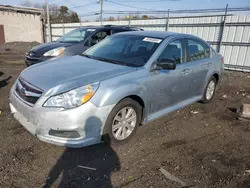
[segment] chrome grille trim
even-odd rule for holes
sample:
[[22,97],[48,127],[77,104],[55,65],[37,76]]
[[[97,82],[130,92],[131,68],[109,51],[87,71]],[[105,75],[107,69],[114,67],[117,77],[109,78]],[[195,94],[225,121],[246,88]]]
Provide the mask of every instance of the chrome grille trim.
[[27,82],[24,79],[20,78],[19,78],[16,85],[15,91],[18,96],[25,102],[31,104],[35,104],[42,95],[43,92],[44,91],[39,88],[38,88]]

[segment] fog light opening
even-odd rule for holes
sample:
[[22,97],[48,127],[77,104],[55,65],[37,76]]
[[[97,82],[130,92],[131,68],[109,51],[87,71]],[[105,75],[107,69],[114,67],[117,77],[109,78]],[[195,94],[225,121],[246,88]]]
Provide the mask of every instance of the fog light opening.
[[68,138],[79,138],[80,136],[80,134],[76,131],[72,131],[58,130],[54,130],[50,129],[49,131],[49,135],[57,137]]

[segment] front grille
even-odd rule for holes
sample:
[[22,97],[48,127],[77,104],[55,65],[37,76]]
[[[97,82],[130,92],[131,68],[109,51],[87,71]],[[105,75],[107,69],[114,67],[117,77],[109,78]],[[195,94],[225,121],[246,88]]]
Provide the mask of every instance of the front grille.
[[20,98],[21,98],[25,101],[34,105],[41,96],[43,92],[41,89],[37,88],[36,87],[32,85],[20,78],[19,78],[17,83],[16,86],[16,92]]

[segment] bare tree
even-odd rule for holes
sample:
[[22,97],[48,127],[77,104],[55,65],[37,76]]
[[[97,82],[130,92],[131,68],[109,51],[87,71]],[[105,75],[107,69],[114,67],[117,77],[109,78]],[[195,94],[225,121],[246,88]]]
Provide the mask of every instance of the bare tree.
[[[70,9],[66,6],[60,6],[53,4],[49,4],[50,14],[51,23],[62,23],[60,22],[68,23],[72,22],[77,23],[75,22],[80,22],[80,19],[77,13],[73,11],[69,10]],[[26,0],[19,5],[27,7],[39,8],[45,10],[43,11],[45,14],[46,10],[46,5],[42,3],[34,3],[29,0]],[[45,18],[46,20],[46,17]]]

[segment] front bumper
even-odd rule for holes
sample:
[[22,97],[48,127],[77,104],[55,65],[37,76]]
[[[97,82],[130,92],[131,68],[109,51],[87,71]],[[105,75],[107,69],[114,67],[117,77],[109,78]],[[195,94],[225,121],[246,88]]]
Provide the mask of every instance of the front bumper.
[[[109,114],[113,107],[113,105],[102,107],[96,107],[93,103],[89,102],[79,107],[72,109],[67,110],[55,108],[49,108],[38,106],[39,100],[33,107],[25,103],[12,88],[10,95],[10,109],[14,116],[30,133],[34,135],[39,139],[45,142],[50,143],[57,145],[71,147],[82,147],[98,143],[100,142],[106,120]],[[67,138],[63,137],[53,136],[49,134],[50,130],[63,131],[75,131],[80,135],[76,138]]]

